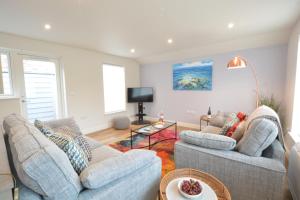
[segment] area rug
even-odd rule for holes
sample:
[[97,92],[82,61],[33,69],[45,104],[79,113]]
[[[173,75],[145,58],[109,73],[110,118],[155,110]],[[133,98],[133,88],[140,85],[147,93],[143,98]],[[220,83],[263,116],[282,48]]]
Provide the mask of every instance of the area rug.
[[[163,176],[173,169],[175,169],[174,156],[174,145],[176,141],[177,140],[174,139],[170,140],[166,140],[156,144],[151,148],[151,150],[156,151],[158,156],[162,159],[162,176]],[[151,143],[161,140],[165,138],[174,138],[175,134],[174,130],[170,130],[166,129],[168,130],[164,130],[159,133],[152,136],[151,137]],[[137,148],[145,146],[149,145],[148,144],[148,137],[145,136],[141,134],[138,134],[133,136],[133,148]],[[130,137],[115,143],[111,144],[110,145],[110,146],[123,152],[125,152],[131,149],[130,146]],[[143,149],[147,149],[149,148],[145,148]]]

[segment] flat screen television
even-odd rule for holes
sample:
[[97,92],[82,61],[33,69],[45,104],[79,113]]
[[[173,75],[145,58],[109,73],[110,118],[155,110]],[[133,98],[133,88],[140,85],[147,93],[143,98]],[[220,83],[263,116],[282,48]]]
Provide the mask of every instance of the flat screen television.
[[127,93],[127,99],[129,103],[136,103],[149,102],[153,102],[153,88],[149,87],[141,87],[137,88],[128,88]]

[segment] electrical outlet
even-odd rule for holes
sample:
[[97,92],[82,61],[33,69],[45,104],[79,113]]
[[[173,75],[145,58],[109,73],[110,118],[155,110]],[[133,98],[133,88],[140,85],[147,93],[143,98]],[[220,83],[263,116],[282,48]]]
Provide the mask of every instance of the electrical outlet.
[[196,111],[194,110],[187,110],[186,112],[189,114],[194,114],[192,115],[196,114]]

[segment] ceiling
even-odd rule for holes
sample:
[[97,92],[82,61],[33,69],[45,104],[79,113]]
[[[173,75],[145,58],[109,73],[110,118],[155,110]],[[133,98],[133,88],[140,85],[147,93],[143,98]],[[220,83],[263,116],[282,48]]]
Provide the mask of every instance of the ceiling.
[[[263,41],[269,41],[269,43],[275,43],[286,39],[291,28],[296,22],[300,13],[300,0],[0,0],[0,31],[24,36],[39,39],[95,50],[126,57],[134,58],[144,63],[157,62],[167,60],[179,55],[175,52],[185,52],[185,56],[192,55],[187,52],[199,52],[199,48],[214,46],[219,44],[230,45],[231,41],[237,41],[236,46],[246,40],[250,43],[258,37]],[[48,32],[43,28],[47,22],[53,27]],[[231,30],[226,26],[232,21],[235,25]],[[168,38],[172,38],[174,42],[170,44],[166,43]],[[131,48],[135,48],[135,53],[130,52]]]

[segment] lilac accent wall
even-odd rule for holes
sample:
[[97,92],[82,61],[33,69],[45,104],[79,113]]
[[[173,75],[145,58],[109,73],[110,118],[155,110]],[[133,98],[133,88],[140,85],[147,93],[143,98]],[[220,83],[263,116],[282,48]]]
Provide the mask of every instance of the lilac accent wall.
[[[268,95],[274,94],[277,100],[282,102],[285,85],[287,50],[287,45],[278,45],[276,46],[253,49],[249,49],[204,57],[200,58],[189,59],[163,63],[143,65],[140,70],[141,76],[141,86],[153,87],[155,93],[154,102],[145,104],[147,114],[156,118],[159,112],[164,112],[166,119],[175,120],[182,122],[197,124],[199,123],[199,116],[207,113],[209,105],[210,106],[214,114],[219,110],[236,112],[241,111],[249,113],[255,108],[255,81],[253,76],[249,67],[243,69],[227,70],[227,62],[233,57],[237,55],[241,56],[247,59],[249,64],[253,65],[257,72],[261,93]],[[211,59],[214,61],[213,70],[213,80],[212,91],[174,91],[172,88],[172,65],[176,63],[197,61],[204,59]]]

